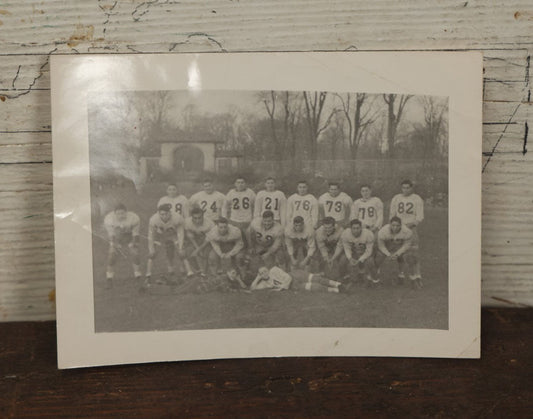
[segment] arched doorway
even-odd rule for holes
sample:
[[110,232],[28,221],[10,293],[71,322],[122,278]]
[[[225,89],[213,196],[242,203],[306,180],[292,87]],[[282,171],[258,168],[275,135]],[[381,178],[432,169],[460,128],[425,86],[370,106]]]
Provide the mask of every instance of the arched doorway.
[[185,145],[177,148],[174,152],[174,168],[178,174],[183,175],[192,175],[204,170],[204,155],[202,151],[197,147],[190,145]]

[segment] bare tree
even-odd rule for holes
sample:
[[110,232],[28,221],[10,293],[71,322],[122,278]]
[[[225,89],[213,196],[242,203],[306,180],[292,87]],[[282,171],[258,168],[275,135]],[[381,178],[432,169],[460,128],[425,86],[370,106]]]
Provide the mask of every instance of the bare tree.
[[270,124],[271,130],[271,136],[274,148],[274,155],[280,169],[281,167],[281,162],[283,155],[283,151],[279,137],[277,132],[276,115],[276,111],[277,93],[274,91],[267,92],[260,92],[260,99],[264,105],[266,110],[269,117]]
[[284,142],[287,147],[287,151],[293,164],[297,163],[296,155],[297,153],[297,127],[301,114],[301,98],[298,93],[292,93],[288,91],[284,91],[282,96],[283,110],[283,124]]
[[[341,111],[347,123],[347,127],[348,131],[347,135],[351,159],[356,159],[358,150],[362,140],[365,136],[368,129],[375,121],[378,113],[372,109],[371,104],[368,107],[368,101],[369,97],[366,93],[355,93],[357,94],[346,93],[345,96],[337,94],[336,95],[340,100],[342,108]],[[366,101],[367,102],[367,106],[364,106]]]
[[447,155],[447,104],[445,99],[430,96],[426,96],[419,99],[424,109],[424,125],[420,128],[424,135],[423,152],[422,156],[424,160],[425,165],[428,159],[439,157],[443,157]]
[[311,161],[311,167],[314,169],[317,156],[317,146],[320,135],[329,125],[337,109],[332,108],[327,118],[323,118],[324,107],[328,96],[328,92],[310,92],[304,91],[303,95],[305,107],[305,118],[308,129],[308,140],[309,158]]
[[387,106],[387,135],[388,157],[394,157],[397,129],[403,114],[407,101],[414,95],[412,95],[383,94],[383,98]]

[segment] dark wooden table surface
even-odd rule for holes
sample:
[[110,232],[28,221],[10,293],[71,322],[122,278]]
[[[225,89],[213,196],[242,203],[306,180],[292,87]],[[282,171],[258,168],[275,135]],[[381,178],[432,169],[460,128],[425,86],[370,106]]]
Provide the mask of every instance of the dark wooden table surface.
[[532,341],[533,309],[485,309],[482,313],[482,360],[374,358],[298,358],[231,360],[147,364],[58,371],[56,365],[55,323],[0,323],[0,417],[295,417],[467,417],[533,417],[532,362]]

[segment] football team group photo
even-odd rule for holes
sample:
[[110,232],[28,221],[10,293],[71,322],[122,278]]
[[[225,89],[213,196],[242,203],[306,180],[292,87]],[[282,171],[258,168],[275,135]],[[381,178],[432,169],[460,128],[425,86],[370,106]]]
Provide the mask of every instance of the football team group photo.
[[359,327],[448,329],[448,100],[442,97],[390,94],[269,91],[219,91],[137,91],[90,94],[88,105],[92,224],[95,332],[109,332],[279,327]]

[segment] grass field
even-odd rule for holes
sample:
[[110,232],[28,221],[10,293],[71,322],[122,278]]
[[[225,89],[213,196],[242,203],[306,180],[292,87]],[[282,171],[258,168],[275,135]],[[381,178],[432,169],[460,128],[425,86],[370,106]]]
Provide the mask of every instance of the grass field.
[[[105,289],[105,268],[108,245],[101,224],[103,214],[119,201],[123,202],[141,217],[141,244],[142,266],[144,270],[147,251],[146,234],[148,217],[154,212],[155,203],[164,193],[164,185],[157,184],[138,195],[132,188],[110,189],[99,193],[98,200],[102,209],[102,215],[93,218],[93,257],[95,316],[95,330],[99,332],[274,327],[365,327],[448,329],[448,211],[443,208],[426,208],[425,221],[419,226],[421,264],[425,287],[421,290],[413,290],[407,285],[393,286],[390,281],[396,274],[396,266],[390,262],[383,267],[383,284],[376,288],[354,287],[349,294],[331,294],[285,291],[281,292],[227,293],[216,292],[200,294],[190,293],[181,294],[164,285],[155,287],[148,293],[139,293],[140,284],[132,279],[131,263],[123,258],[116,265],[116,276],[113,289]],[[167,269],[161,254],[155,264],[154,275]],[[182,185],[184,193],[189,197],[194,185]]]

